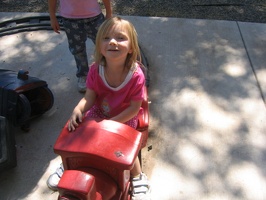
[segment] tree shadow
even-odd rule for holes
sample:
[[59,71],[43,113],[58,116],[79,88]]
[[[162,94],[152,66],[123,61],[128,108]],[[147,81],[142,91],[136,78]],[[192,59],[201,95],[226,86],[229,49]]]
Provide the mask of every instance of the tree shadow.
[[[70,53],[68,49],[66,37],[64,33],[58,35],[51,31],[36,31],[32,32],[25,32],[1,37],[1,54],[0,56],[1,68],[17,71],[21,69],[29,71],[29,75],[38,78],[47,82],[49,88],[52,92],[54,96],[54,104],[51,109],[39,117],[32,119],[30,125],[30,130],[27,134],[18,127],[13,127],[12,130],[15,134],[17,154],[17,167],[0,173],[1,191],[1,198],[6,199],[22,199],[27,198],[34,199],[38,199],[40,195],[47,195],[49,199],[56,198],[57,194],[50,191],[46,185],[46,181],[49,175],[58,166],[53,166],[57,161],[58,156],[53,151],[53,147],[56,140],[74,107],[83,95],[78,92],[76,88],[77,80],[75,73],[76,73],[74,58]],[[92,54],[92,48],[87,53]],[[87,46],[92,46],[92,43]]]
[[[176,189],[182,195],[178,198],[174,194],[167,199],[202,199],[213,195],[231,199],[260,199],[266,194],[260,192],[257,186],[264,183],[266,179],[265,162],[265,138],[264,134],[265,128],[265,107],[251,66],[247,55],[247,51],[243,45],[237,25],[229,22],[220,22],[215,25],[211,21],[181,20],[176,24],[169,22],[173,19],[154,18],[149,24],[147,20],[143,29],[140,21],[132,21],[137,27],[139,36],[149,61],[151,72],[151,87],[149,91],[149,96],[151,101],[150,108],[152,121],[149,140],[149,144],[153,146],[153,151],[147,156],[154,156],[154,161],[146,164],[153,166],[152,178],[158,181],[156,177],[162,173],[155,164],[164,163],[164,168],[168,166],[179,175],[175,181]],[[183,182],[191,184],[189,189],[185,186],[179,186]],[[257,48],[258,55],[262,55],[264,50]],[[155,30],[154,24],[161,28]],[[155,184],[155,191],[160,188]],[[168,22],[173,28],[167,27]],[[169,196],[174,192],[168,191]],[[148,36],[152,34],[152,39]]]
[[[138,32],[141,46],[149,62],[151,79],[149,91],[151,122],[150,136],[148,143],[153,146],[151,162],[145,164],[150,166],[152,177],[156,182],[162,173],[157,166],[159,162],[172,169],[179,176],[169,175],[177,178],[173,188],[181,194],[178,198],[170,190],[166,190],[172,199],[191,199],[218,196],[230,199],[249,199],[265,197],[265,193],[258,192],[265,182],[266,177],[265,164],[265,108],[258,89],[256,80],[247,57],[247,53],[240,36],[239,30],[234,22],[214,22],[206,20],[192,20],[164,18],[124,17],[131,20]],[[54,108],[42,117],[33,121],[31,133],[23,134],[16,129],[19,164],[20,168],[11,169],[7,174],[0,176],[1,190],[8,192],[1,196],[5,199],[12,198],[16,199],[27,197],[29,193],[38,189],[43,194],[49,194],[42,177],[51,162],[56,156],[53,152],[53,144],[74,107],[82,95],[69,95],[76,92],[75,86],[76,82],[74,62],[72,57],[68,51],[66,39],[63,35],[55,35],[43,31],[39,33],[22,33],[1,38],[1,52],[0,57],[1,67],[16,70],[22,67],[30,71],[30,75],[46,80],[55,97]],[[164,180],[160,179],[153,189],[163,194],[161,187]],[[263,49],[257,49],[258,55],[262,56],[265,54]],[[37,186],[41,183],[43,187]]]

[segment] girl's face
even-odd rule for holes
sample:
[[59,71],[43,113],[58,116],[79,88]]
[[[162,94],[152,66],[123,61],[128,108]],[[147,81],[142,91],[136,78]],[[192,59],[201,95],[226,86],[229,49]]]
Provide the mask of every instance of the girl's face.
[[116,61],[120,60],[125,62],[126,59],[128,54],[132,53],[131,44],[131,42],[128,33],[125,29],[121,24],[115,24],[106,35],[103,39],[102,37],[101,46],[100,44],[101,53],[105,58],[107,62],[112,61]]

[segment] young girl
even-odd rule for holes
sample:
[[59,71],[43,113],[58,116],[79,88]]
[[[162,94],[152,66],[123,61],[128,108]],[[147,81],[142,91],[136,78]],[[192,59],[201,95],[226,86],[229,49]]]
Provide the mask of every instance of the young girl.
[[75,59],[77,68],[76,75],[78,79],[78,92],[86,92],[86,78],[88,71],[88,60],[86,50],[86,41],[89,37],[95,44],[95,40],[98,28],[104,22],[105,18],[110,18],[112,15],[111,0],[102,0],[103,3],[106,10],[106,16],[103,15],[100,5],[97,0],[78,0],[80,1],[72,0],[48,0],[49,11],[50,17],[51,25],[55,33],[60,33],[60,27],[58,21],[56,17],[57,6],[57,2],[59,2],[59,12],[62,17],[63,26],[68,39],[69,49]]
[[[144,91],[145,77],[136,59],[140,56],[136,30],[131,23],[118,17],[114,17],[107,20],[101,25],[96,38],[95,63],[90,66],[90,68],[86,83],[87,87],[85,95],[74,109],[69,121],[68,126],[69,131],[74,131],[78,127],[78,123],[82,122],[83,116],[90,117],[108,119],[124,123],[134,128],[137,128],[137,117],[144,95]],[[150,186],[146,175],[141,170],[139,159],[137,157],[133,169],[131,170],[132,182],[132,199],[150,199]]]

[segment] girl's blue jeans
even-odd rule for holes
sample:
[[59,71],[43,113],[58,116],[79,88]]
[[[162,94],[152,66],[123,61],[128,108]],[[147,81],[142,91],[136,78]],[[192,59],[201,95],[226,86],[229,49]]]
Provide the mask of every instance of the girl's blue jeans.
[[68,39],[69,49],[75,59],[77,68],[76,76],[79,77],[86,76],[88,72],[89,69],[88,64],[88,58],[86,50],[86,42],[87,38],[90,38],[93,42],[95,44],[96,35],[100,25],[104,22],[105,19],[103,14],[102,13],[99,15],[91,18],[81,19],[73,19],[63,18],[63,26]]

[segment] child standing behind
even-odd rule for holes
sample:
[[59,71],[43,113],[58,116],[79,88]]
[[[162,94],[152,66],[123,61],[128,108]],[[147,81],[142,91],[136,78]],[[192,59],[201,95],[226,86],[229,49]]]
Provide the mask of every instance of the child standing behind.
[[[96,41],[95,58],[95,63],[91,65],[86,84],[87,88],[85,95],[74,109],[68,123],[68,127],[69,131],[74,131],[82,120],[84,115],[87,117],[107,119],[124,123],[134,128],[137,127],[138,120],[137,116],[141,106],[144,96],[144,90],[145,78],[139,63],[138,64],[137,59],[140,55],[140,50],[138,44],[137,34],[133,25],[129,22],[118,17],[114,17],[105,21],[101,26],[97,35]],[[150,200],[150,185],[146,175],[142,171],[138,156],[135,161],[133,169],[131,171],[132,193],[132,200]]]
[[[101,8],[97,0],[59,0],[59,12],[63,19],[63,26],[68,39],[69,49],[75,59],[76,63],[77,70],[76,75],[78,78],[78,92],[86,92],[86,78],[88,71],[88,60],[86,50],[86,41],[88,37],[95,43],[96,34],[99,27],[104,21],[104,16],[102,13]],[[57,0],[48,0],[49,11],[50,17],[51,25],[55,33],[60,33],[60,27],[56,17]],[[110,18],[112,16],[112,12],[110,0],[102,0],[106,10],[106,18]]]

